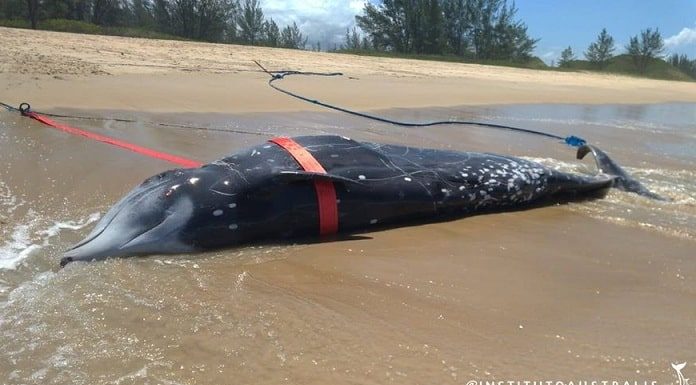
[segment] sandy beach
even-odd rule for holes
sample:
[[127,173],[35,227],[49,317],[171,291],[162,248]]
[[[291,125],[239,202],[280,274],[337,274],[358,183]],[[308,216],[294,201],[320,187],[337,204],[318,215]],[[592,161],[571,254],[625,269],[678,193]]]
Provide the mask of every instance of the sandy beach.
[[695,83],[652,80],[620,76],[573,72],[539,71],[506,67],[383,58],[242,46],[85,35],[0,28],[0,88],[4,101],[15,103],[29,101],[38,108],[110,109],[165,112],[223,112],[227,113],[314,110],[310,105],[289,99],[262,84],[269,78],[252,62],[256,59],[269,69],[345,73],[344,77],[288,79],[283,86],[319,99],[359,109],[373,109],[523,103],[643,103],[696,101]]
[[[509,153],[574,168],[573,150],[534,138],[511,136],[503,132],[446,127],[407,130],[326,111],[278,93],[266,85],[268,77],[251,62],[257,59],[270,69],[343,72],[342,78],[290,77],[281,83],[288,89],[344,106],[416,121],[450,117],[499,122],[592,139],[650,187],[673,200],[663,204],[613,190],[606,199],[464,218],[460,220],[366,233],[366,238],[297,245],[262,244],[198,255],[134,258],[56,268],[62,251],[88,233],[95,220],[126,192],[149,176],[173,166],[61,133],[10,112],[0,112],[0,261],[6,266],[0,269],[0,378],[7,383],[145,384],[150,383],[210,384],[233,383],[274,384],[478,384],[478,380],[519,381],[630,381],[630,385],[675,384],[678,378],[670,363],[687,362],[683,372],[687,378],[696,374],[696,252],[695,152],[696,84],[615,76],[356,56],[253,47],[68,34],[0,28],[0,101],[15,105],[29,101],[36,110],[83,115],[136,118],[137,124],[110,121],[64,120],[79,127],[207,162],[277,135],[340,134],[351,138],[456,150]],[[237,132],[171,129],[152,122],[176,122]]]

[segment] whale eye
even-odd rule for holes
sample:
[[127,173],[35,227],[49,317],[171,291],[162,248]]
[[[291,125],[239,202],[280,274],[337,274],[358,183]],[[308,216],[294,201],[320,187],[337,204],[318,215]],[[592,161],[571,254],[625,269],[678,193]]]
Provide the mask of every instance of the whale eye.
[[161,181],[166,178],[174,178],[183,175],[183,170],[181,169],[175,169],[171,170],[165,171],[164,172],[157,174],[146,179],[143,183],[144,184],[148,184],[153,182],[157,182]]

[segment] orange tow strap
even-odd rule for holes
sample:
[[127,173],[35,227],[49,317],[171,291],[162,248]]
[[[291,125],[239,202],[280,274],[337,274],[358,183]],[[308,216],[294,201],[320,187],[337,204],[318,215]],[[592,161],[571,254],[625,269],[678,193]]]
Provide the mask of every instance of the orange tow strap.
[[119,147],[149,157],[163,160],[187,168],[197,168],[204,164],[198,161],[155,150],[103,135],[98,134],[59,123],[45,116],[32,111],[27,103],[23,103],[20,107],[20,111],[23,115],[31,118],[43,124],[70,134],[84,137],[89,139]]
[[[319,213],[319,230],[321,236],[335,234],[338,230],[338,212],[336,191],[332,181],[328,180],[314,180],[314,184],[317,196],[318,209]],[[297,162],[304,171],[323,174],[328,174],[325,170],[312,154],[308,152],[305,148],[290,138],[284,137],[279,137],[269,140],[273,143],[286,150]]]

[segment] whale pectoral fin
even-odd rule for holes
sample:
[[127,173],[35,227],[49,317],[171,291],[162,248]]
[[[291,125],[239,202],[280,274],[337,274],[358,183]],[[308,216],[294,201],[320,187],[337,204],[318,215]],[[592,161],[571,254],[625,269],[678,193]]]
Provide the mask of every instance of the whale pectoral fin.
[[344,177],[331,174],[327,174],[317,173],[302,171],[283,171],[279,173],[274,175],[274,179],[285,182],[302,181],[327,180],[329,181],[347,184],[359,185],[363,185],[363,183]]

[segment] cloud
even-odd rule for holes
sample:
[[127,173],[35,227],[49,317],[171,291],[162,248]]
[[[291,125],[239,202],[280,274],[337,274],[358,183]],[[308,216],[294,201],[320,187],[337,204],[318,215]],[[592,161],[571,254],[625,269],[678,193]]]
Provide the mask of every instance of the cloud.
[[308,44],[313,46],[317,41],[321,42],[323,49],[332,48],[334,44],[340,45],[344,39],[346,28],[351,28],[355,23],[355,16],[363,10],[364,0],[262,0],[261,6],[267,19],[273,18],[281,29],[286,25],[295,22],[303,33],[309,37]]
[[692,28],[684,27],[678,34],[668,37],[664,41],[666,48],[672,51],[677,50],[681,48],[684,49],[689,47],[693,50],[696,46],[696,25]]

